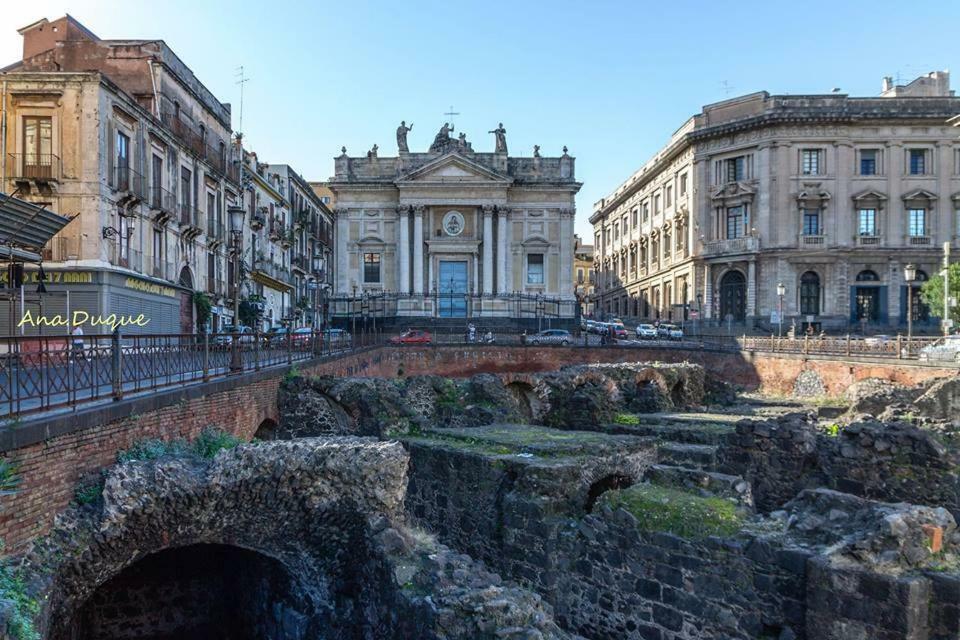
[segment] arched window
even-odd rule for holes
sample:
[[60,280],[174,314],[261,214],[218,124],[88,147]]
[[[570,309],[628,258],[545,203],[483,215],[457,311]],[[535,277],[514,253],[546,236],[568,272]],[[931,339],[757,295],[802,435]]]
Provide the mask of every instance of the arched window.
[[817,273],[809,271],[801,275],[799,292],[800,298],[800,311],[802,315],[819,315],[820,311],[820,279]]
[[879,276],[874,271],[870,270],[864,270],[859,272],[856,278],[856,281],[860,282],[875,281],[879,281]]

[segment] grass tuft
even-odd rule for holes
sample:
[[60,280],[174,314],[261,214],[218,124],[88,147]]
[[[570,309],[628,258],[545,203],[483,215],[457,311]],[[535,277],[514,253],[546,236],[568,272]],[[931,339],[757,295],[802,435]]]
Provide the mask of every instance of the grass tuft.
[[703,497],[677,489],[648,484],[640,484],[621,490],[608,491],[600,499],[612,508],[623,508],[637,518],[639,528],[646,531],[670,533],[687,538],[695,539],[713,536],[730,536],[739,531],[744,523],[735,503],[725,499],[716,497]]
[[28,595],[24,581],[17,571],[6,562],[0,562],[0,601],[9,601],[12,605],[3,637],[8,637],[14,640],[40,640],[40,635],[34,623],[34,619],[40,611],[40,606],[37,600]]

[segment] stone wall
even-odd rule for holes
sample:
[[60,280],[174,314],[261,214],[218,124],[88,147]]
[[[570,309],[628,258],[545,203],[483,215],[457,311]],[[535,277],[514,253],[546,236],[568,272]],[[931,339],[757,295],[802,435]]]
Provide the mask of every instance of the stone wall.
[[837,428],[835,435],[820,432],[807,416],[795,414],[773,420],[758,421],[744,420],[737,424],[735,433],[727,436],[718,453],[721,471],[741,475],[751,481],[757,508],[764,512],[778,509],[803,489],[821,486],[872,499],[943,507],[960,517],[960,456],[955,447],[944,446],[935,430],[918,428],[907,423],[886,423],[868,420]]

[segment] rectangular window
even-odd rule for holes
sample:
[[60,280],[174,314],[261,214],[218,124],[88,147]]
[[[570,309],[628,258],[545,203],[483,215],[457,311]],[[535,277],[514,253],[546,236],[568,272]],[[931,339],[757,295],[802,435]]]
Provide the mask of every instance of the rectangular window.
[[577,280],[578,284],[583,284],[584,282],[584,271],[582,268],[578,268],[577,271]]
[[744,214],[744,206],[728,207],[726,213],[726,235],[727,239],[734,239],[743,236]]
[[908,170],[910,175],[924,175],[928,172],[927,151],[923,149],[909,149],[908,164]]
[[190,214],[191,192],[191,171],[185,167],[181,167],[180,193],[181,221],[182,224],[188,224],[192,223],[192,218]]
[[632,223],[632,227],[636,228],[638,225],[638,211],[637,209],[633,209],[631,213]]
[[876,215],[876,209],[860,209],[858,213],[858,234],[861,236],[877,236]]
[[746,179],[746,156],[738,156],[736,157],[725,160],[725,182],[730,183],[740,181]]
[[859,169],[860,175],[867,176],[877,175],[878,171],[878,165],[877,161],[878,155],[878,151],[874,149],[865,149],[860,151],[860,162]]
[[628,233],[630,228],[628,224],[628,218],[625,214],[622,218],[622,226],[624,234],[625,235],[629,234]]
[[670,257],[671,253],[671,234],[669,230],[665,230],[663,234],[663,249],[664,257]]
[[163,229],[154,228],[153,233],[153,262],[154,270],[153,275],[156,277],[164,277],[163,269],[164,239],[164,234]]
[[544,284],[544,258],[543,254],[528,254],[527,259],[527,284],[540,285]]
[[653,212],[655,216],[660,213],[661,198],[660,194],[655,194],[653,200]]
[[927,235],[926,218],[926,210],[921,208],[922,209],[909,209],[908,214],[908,222],[909,226],[908,231],[909,235],[915,237]]
[[802,234],[806,236],[813,236],[820,235],[820,209],[803,209],[802,230]]
[[620,227],[619,223],[615,223],[613,229],[613,237],[614,241],[618,240],[619,238]]
[[801,172],[805,175],[819,175],[821,172],[821,155],[822,151],[818,149],[805,149],[801,151]]
[[679,179],[679,195],[682,196],[686,195],[687,189],[687,174],[683,173]]
[[644,222],[648,221],[649,217],[649,203],[644,203],[642,209],[642,218],[643,222]]
[[26,177],[50,177],[52,173],[52,121],[51,117],[28,116],[23,118],[23,171]]
[[117,190],[129,190],[129,150],[130,138],[125,134],[118,131],[116,135],[116,143],[115,174]]
[[377,253],[364,253],[364,270],[363,275],[364,279],[364,283],[381,283],[381,254]]
[[161,157],[157,155],[152,155],[151,174],[151,204],[153,208],[160,209],[163,204],[162,199],[163,171],[163,161]]
[[672,186],[667,186],[665,190],[665,207],[670,207],[672,204]]

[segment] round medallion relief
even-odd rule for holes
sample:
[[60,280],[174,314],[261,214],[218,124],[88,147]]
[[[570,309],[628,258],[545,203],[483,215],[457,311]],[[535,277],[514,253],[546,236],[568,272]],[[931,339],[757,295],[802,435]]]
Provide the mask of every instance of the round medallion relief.
[[463,232],[465,225],[465,221],[463,215],[457,211],[449,211],[444,216],[442,220],[442,226],[446,234],[452,236],[458,236]]

